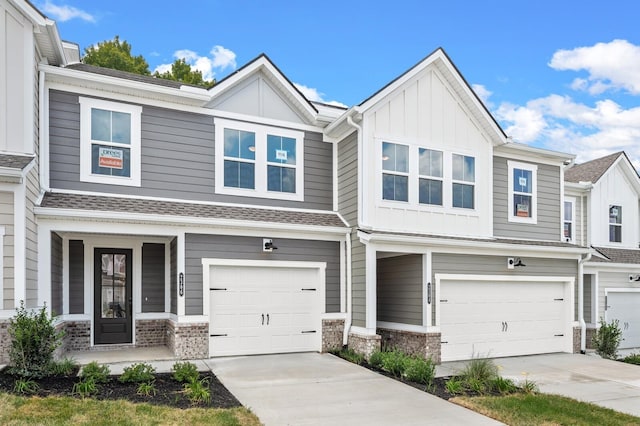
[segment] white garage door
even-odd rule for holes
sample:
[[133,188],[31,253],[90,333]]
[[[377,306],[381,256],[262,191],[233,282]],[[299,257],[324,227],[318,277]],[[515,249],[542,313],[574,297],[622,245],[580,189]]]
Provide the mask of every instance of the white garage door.
[[640,292],[618,291],[609,291],[606,291],[606,313],[605,318],[608,323],[617,318],[622,332],[622,340],[620,344],[621,349],[640,347]]
[[320,315],[324,310],[323,270],[316,268],[253,266],[230,266],[216,265],[210,267],[209,279],[210,289],[210,356],[260,354],[311,351],[320,351],[321,339],[321,322]]
[[466,279],[441,280],[439,302],[442,346],[441,353],[443,361],[469,359],[475,356],[495,357],[557,352],[572,351],[572,332],[571,321],[572,309],[571,286],[564,282],[547,282],[515,280],[505,277],[498,280],[477,280],[477,276]]

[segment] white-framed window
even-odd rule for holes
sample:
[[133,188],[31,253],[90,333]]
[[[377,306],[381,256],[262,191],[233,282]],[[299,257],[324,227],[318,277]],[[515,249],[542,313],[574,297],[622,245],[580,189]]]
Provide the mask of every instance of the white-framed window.
[[141,186],[141,106],[113,102],[83,97],[79,97],[80,117],[81,144],[80,155],[80,180],[84,182],[100,183],[131,186]]
[[565,199],[564,202],[563,234],[563,240],[566,242],[574,242],[575,234],[575,199]]
[[408,202],[409,184],[409,146],[405,145],[387,142],[382,142],[382,198],[385,200],[399,201]]
[[609,242],[622,243],[622,206],[618,205],[609,205]]
[[537,166],[532,164],[508,161],[508,220],[511,222],[537,223]]
[[423,204],[443,206],[443,152],[441,151],[423,148],[418,148],[418,160],[419,164],[418,169],[419,190],[418,203]]
[[263,125],[216,118],[214,122],[215,126],[215,192],[221,194],[300,201],[304,201],[304,165],[303,148],[304,132]]
[[458,208],[475,209],[475,157],[457,154],[452,154],[452,206]]

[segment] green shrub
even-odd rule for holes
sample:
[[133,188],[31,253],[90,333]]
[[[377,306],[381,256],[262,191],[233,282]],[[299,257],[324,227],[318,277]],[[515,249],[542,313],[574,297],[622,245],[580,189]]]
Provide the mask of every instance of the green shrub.
[[418,357],[407,358],[405,363],[404,375],[407,380],[426,385],[428,387],[432,385],[435,374],[435,365],[430,358],[426,359]]
[[536,382],[534,381],[529,380],[525,378],[525,379],[519,386],[520,391],[526,394],[533,394],[538,392],[539,390]]
[[75,383],[72,389],[72,393],[80,395],[83,398],[87,397],[97,392],[97,385],[93,378],[84,378],[79,382]]
[[49,371],[54,375],[65,376],[69,376],[73,374],[77,369],[78,365],[73,359],[66,357],[58,361],[52,361],[51,366],[50,364]]
[[405,354],[398,350],[394,350],[387,352],[383,352],[382,365],[383,370],[398,378],[402,377],[405,370],[405,365],[408,357]]
[[463,381],[478,380],[486,384],[496,377],[498,376],[498,368],[491,359],[474,356],[466,365],[459,375]]
[[139,383],[138,387],[137,388],[137,394],[140,395],[149,396],[156,395],[157,391],[155,385],[155,381],[151,381],[149,382],[145,382]]
[[123,374],[119,377],[119,381],[126,383],[131,383],[150,382],[155,379],[155,368],[149,364],[145,363],[135,363],[128,367],[124,368]]
[[10,372],[26,378],[40,378],[49,375],[55,349],[60,345],[63,334],[61,331],[56,331],[53,325],[53,318],[47,314],[46,306],[36,312],[26,310],[22,301],[14,317],[10,319],[10,324],[8,330],[11,341],[9,352],[10,364]]
[[37,392],[40,386],[34,381],[29,379],[19,379],[14,383],[14,387],[13,389],[15,393],[22,394],[33,394]]
[[510,394],[516,392],[518,389],[513,380],[499,376],[497,376],[489,381],[489,388],[493,391],[499,393],[503,395]]
[[622,359],[623,362],[631,364],[640,365],[640,354],[631,354]]
[[382,368],[382,361],[384,357],[384,353],[382,351],[376,350],[376,351],[372,353],[369,359],[369,365],[375,368],[380,369]]
[[463,393],[464,393],[465,389],[462,381],[457,377],[452,377],[445,383],[445,387],[448,393],[454,395],[459,395]]
[[208,379],[205,378],[200,380],[193,380],[185,384],[184,387],[185,393],[192,403],[197,403],[202,402],[209,403],[211,399],[211,394]]
[[619,326],[619,321],[616,319],[609,323],[607,323],[602,317],[600,320],[600,325],[593,338],[593,343],[597,354],[606,359],[616,359],[618,348],[622,339],[622,331]]
[[352,349],[350,348],[346,348],[348,349],[342,349],[339,356],[355,364],[359,365],[363,364],[365,360],[364,355],[361,354],[356,352]]
[[99,365],[96,361],[92,361],[92,362],[84,366],[80,372],[80,376],[85,380],[91,379],[95,383],[105,383],[108,381],[108,377],[110,373],[110,368],[106,365]]
[[184,383],[193,380],[197,380],[199,377],[199,373],[195,364],[188,362],[176,362],[172,367],[173,373],[173,377],[176,381]]

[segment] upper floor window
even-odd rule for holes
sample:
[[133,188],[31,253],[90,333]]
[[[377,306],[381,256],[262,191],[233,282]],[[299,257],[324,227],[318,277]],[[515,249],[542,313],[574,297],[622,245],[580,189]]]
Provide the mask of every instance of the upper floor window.
[[532,164],[514,162],[508,160],[508,172],[509,204],[508,209],[509,221],[516,222],[536,223],[537,219],[537,192],[536,188],[537,174],[537,166]]
[[140,165],[141,117],[142,107],[134,105],[118,103],[89,98],[80,97],[81,116],[80,120],[81,134],[80,165],[80,181],[133,186],[140,186]]
[[614,205],[609,205],[609,241],[618,243],[622,242],[622,206]]
[[215,174],[215,191],[220,194],[302,201],[304,197],[303,142],[304,132],[215,118],[216,157]]
[[443,152],[424,148],[419,148],[419,203],[424,204],[436,205],[443,206]]
[[474,209],[475,201],[475,157],[456,154],[452,154],[452,205],[459,208]]
[[383,142],[382,146],[383,192],[383,199],[387,200],[404,201],[408,201],[409,152],[409,147],[405,145]]
[[564,200],[564,210],[563,231],[563,235],[564,241],[568,242],[572,242],[574,238],[574,215],[575,217],[574,208],[574,200]]

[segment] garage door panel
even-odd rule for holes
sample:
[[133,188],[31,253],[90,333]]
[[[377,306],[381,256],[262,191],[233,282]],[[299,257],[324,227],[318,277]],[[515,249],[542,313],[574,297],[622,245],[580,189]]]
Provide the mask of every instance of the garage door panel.
[[607,294],[606,319],[608,323],[616,319],[619,321],[619,326],[622,332],[622,339],[620,343],[620,348],[625,349],[636,348],[640,347],[640,293],[628,291],[609,291]]

